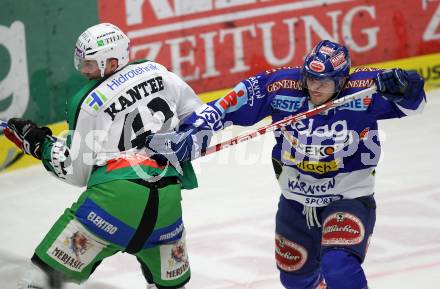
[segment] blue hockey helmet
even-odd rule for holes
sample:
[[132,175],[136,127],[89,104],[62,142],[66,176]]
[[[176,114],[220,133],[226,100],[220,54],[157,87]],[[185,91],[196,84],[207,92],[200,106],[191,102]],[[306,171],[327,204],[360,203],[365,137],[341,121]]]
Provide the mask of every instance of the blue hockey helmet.
[[335,84],[333,91],[325,91],[335,93],[335,96],[341,90],[348,76],[351,65],[351,61],[348,49],[344,46],[328,40],[321,40],[314,48],[306,57],[302,69],[302,81],[303,87],[307,89],[307,78],[325,81],[333,81]]

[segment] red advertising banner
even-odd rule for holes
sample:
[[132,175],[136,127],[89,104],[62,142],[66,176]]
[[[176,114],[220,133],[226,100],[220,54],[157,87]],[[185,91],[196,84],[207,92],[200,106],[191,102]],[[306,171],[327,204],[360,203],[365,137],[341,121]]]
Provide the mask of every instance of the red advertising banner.
[[275,67],[300,65],[305,55],[320,39],[328,39],[345,44],[351,50],[353,66],[440,52],[440,2],[436,0],[306,0],[302,1],[280,0],[98,0],[99,14],[101,22],[111,22],[122,28],[131,39],[131,54],[133,58],[145,58],[158,61],[185,79],[198,93],[231,87],[241,79],[266,69]]

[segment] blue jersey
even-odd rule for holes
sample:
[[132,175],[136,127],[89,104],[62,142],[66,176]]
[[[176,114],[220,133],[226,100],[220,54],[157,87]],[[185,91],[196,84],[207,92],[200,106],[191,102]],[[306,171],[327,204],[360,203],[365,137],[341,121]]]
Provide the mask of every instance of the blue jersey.
[[[275,131],[276,143],[272,152],[272,157],[282,168],[278,178],[283,195],[288,199],[295,200],[307,206],[318,207],[327,205],[333,201],[346,198],[350,199],[373,194],[375,168],[380,158],[380,146],[377,121],[383,119],[398,118],[421,111],[426,101],[424,93],[422,89],[420,95],[413,95],[397,103],[388,100],[379,93],[369,95],[323,113],[291,124],[282,131]],[[243,80],[227,95],[208,104],[216,108],[220,116],[217,123],[213,126],[214,130],[231,124],[245,126],[252,125],[269,116],[276,122],[286,117],[306,111],[314,107],[301,85],[301,68],[282,68],[267,71]],[[343,97],[374,85],[373,79],[381,70],[362,68],[352,73],[338,96]]]

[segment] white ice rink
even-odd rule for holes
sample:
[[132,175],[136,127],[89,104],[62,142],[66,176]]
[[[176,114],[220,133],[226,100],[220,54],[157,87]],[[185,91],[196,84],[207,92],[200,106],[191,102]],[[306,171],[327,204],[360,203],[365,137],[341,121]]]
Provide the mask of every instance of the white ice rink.
[[[195,162],[201,188],[183,193],[184,220],[186,225],[188,246],[192,271],[192,278],[187,289],[281,289],[274,260],[274,218],[279,192],[271,166],[270,155],[272,136],[267,135]],[[380,126],[386,138],[383,142],[383,158],[377,169],[376,182],[376,198],[378,206],[377,223],[364,268],[372,289],[440,289],[440,90],[428,94],[428,103],[423,114],[398,120],[382,121]],[[65,184],[48,175],[41,166],[0,175],[0,289],[14,289],[19,269],[33,253],[35,247],[59,215],[80,195],[81,189]],[[102,263],[90,280],[82,286],[68,285],[68,289],[78,288],[97,289],[144,289],[145,285],[138,265],[134,258],[127,254],[118,254]],[[231,135],[232,131],[225,131],[226,135]]]

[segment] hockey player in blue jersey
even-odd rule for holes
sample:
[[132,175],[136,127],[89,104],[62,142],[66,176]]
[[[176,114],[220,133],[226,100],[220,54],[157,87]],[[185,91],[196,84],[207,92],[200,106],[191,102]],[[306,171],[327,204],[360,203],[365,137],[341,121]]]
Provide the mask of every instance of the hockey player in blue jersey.
[[339,98],[375,85],[378,92],[285,127],[275,132],[276,143],[272,152],[273,165],[281,191],[276,218],[275,255],[282,285],[290,289],[316,289],[325,280],[329,289],[364,289],[368,287],[362,266],[376,220],[376,206],[374,196],[375,169],[380,155],[380,143],[378,137],[378,120],[403,117],[421,111],[426,101],[423,86],[423,79],[415,72],[398,69],[384,70],[360,68],[349,74],[351,64],[348,48],[324,39],[306,57],[302,67],[269,70],[243,80],[227,95],[197,109],[176,132],[152,135],[147,138],[147,148],[157,153],[154,157],[183,160],[197,157],[208,145],[211,134],[231,124],[246,126],[253,124],[270,115],[273,123],[291,115],[301,113],[335,98]]

